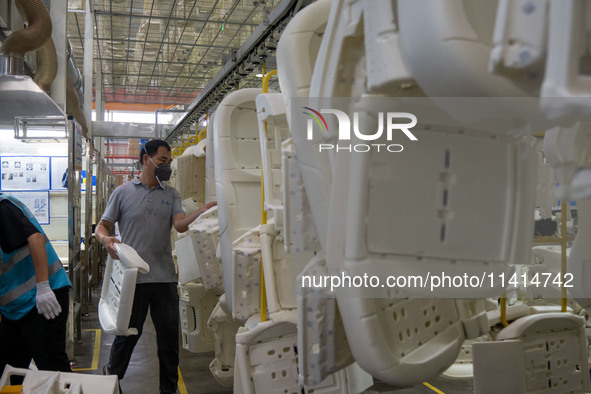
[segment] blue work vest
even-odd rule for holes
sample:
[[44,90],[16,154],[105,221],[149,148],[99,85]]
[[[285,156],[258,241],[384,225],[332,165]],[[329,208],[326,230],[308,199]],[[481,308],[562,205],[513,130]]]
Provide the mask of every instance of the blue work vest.
[[[5,253],[0,247],[0,312],[5,319],[18,320],[24,317],[36,304],[36,280],[33,262],[28,244],[9,253]],[[67,274],[64,269],[62,264],[51,244],[35,217],[21,201],[0,193],[0,201],[8,200],[21,210],[30,221],[45,238],[45,242],[48,264],[49,282],[51,289],[57,289],[71,285]]]

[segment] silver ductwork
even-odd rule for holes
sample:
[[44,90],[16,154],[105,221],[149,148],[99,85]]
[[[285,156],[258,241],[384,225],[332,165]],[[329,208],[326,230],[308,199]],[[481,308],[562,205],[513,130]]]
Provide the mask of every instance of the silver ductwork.
[[28,28],[14,32],[5,40],[0,49],[0,109],[0,124],[9,125],[14,125],[15,117],[66,116],[59,106],[29,77],[24,75],[24,54],[29,51],[34,51],[45,45],[51,36],[52,26],[47,7],[42,0],[15,0],[15,4],[23,20],[28,20]]
[[[35,76],[35,80],[44,91],[48,92],[56,74],[57,68],[57,60],[51,34],[52,25],[48,10],[50,6],[49,1],[37,0],[15,0],[15,4],[23,20],[28,22],[29,26],[25,29],[14,32],[4,42],[0,50],[0,92],[6,93],[1,100],[3,111],[0,117],[0,122],[10,124],[14,122],[14,116],[64,116],[63,112],[47,94],[39,94],[43,91],[29,83],[30,78],[23,75],[24,67],[23,57],[26,52],[39,49],[39,68]],[[81,108],[80,102],[83,97],[81,75],[73,60],[71,44],[68,39],[67,61],[66,112],[74,116],[81,125],[85,136],[87,131],[87,123]],[[58,113],[54,113],[57,107]],[[18,78],[7,78],[13,76]]]
[[0,75],[24,75],[24,59],[21,55],[6,53],[0,53]]
[[82,77],[79,69],[76,65],[74,59],[73,51],[70,40],[68,38],[67,43],[67,77],[71,82],[76,93],[77,93],[80,105],[82,107],[84,106],[84,102],[83,87]]
[[58,105],[28,76],[10,75],[0,75],[0,109],[0,125],[14,125],[16,116],[25,117],[62,116],[67,116]]

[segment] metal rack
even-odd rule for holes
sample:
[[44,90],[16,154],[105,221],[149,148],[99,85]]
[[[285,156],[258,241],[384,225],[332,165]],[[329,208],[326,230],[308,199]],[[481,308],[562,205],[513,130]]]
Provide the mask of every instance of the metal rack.
[[68,355],[70,359],[74,359],[73,348],[73,341],[78,341],[81,337],[81,314],[83,299],[83,289],[86,285],[82,277],[81,248],[81,181],[82,161],[83,143],[82,130],[80,126],[76,121],[69,119],[66,125],[68,133],[68,240],[68,272],[72,287],[71,291],[73,302],[71,310],[71,317],[68,322]]

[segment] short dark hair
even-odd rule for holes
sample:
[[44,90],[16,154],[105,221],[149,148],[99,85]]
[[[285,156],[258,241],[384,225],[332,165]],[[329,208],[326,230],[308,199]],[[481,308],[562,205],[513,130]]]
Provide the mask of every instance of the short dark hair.
[[139,159],[140,163],[143,163],[143,158],[144,154],[148,154],[152,158],[158,151],[159,147],[164,146],[169,151],[171,151],[171,147],[166,141],[158,139],[148,141],[141,149]]

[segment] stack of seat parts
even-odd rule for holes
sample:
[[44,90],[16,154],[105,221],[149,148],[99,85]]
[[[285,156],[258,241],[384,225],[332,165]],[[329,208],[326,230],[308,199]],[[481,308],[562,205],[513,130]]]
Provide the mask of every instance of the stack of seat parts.
[[[413,128],[420,142],[409,144],[404,154],[374,151],[362,154],[332,151],[328,154],[318,149],[320,143],[337,144],[339,127],[333,117],[328,117],[327,129],[307,140],[305,123],[292,116],[290,128],[304,183],[330,274],[344,272],[351,276],[376,275],[384,279],[391,271],[406,276],[444,270],[454,274],[481,274],[484,268],[494,273],[508,273],[511,265],[526,261],[532,230],[530,221],[535,193],[535,162],[526,145],[519,141],[520,134],[508,134],[503,130],[465,130],[448,126],[447,116],[430,117],[430,127]],[[489,330],[483,306],[477,301],[462,302],[451,299],[400,300],[409,294],[397,289],[379,288],[371,294],[353,287],[336,292],[347,336],[357,338],[350,346],[356,361],[374,376],[393,384],[415,384],[439,374],[453,363],[465,339],[482,335]],[[399,32],[392,2],[359,2],[343,0],[333,3],[311,83],[310,97],[320,98],[291,107],[336,108],[359,114],[360,130],[376,130],[379,112],[393,105],[382,100],[384,96],[422,96],[423,84],[417,84],[414,69],[408,69],[401,45],[403,30]],[[468,289],[462,293],[440,292],[432,297],[486,297],[500,294],[503,289]],[[473,212],[488,216],[486,233],[474,233]],[[492,169],[493,173],[483,185],[481,174]],[[424,289],[416,286],[414,296],[424,296]],[[352,97],[345,104],[334,97]],[[375,143],[388,143],[384,136]],[[383,64],[396,65],[386,69]]]
[[261,159],[258,126],[255,102],[256,96],[261,93],[261,89],[248,88],[230,93],[220,104],[216,111],[214,127],[214,149],[216,192],[219,210],[219,228],[224,287],[229,310],[235,316],[234,311],[235,297],[239,295],[242,289],[235,290],[235,271],[232,245],[240,236],[261,223]]
[[235,338],[238,331],[242,324],[233,319],[227,306],[225,294],[222,294],[219,300],[209,318],[207,325],[214,334],[214,346],[215,356],[209,366],[210,370],[214,377],[221,385],[228,386],[232,386],[234,381],[234,377],[238,372],[235,368],[235,362],[236,342]]
[[214,351],[214,332],[206,325],[218,301],[218,297],[214,291],[208,290],[200,283],[186,283],[188,284],[178,286],[179,298],[179,307],[181,326],[181,340],[183,348],[194,353],[200,353]]
[[577,393],[589,392],[591,387],[587,365],[587,341],[584,328],[584,321],[581,317],[562,313],[549,313],[521,317],[499,332],[495,341],[474,343],[472,347],[474,362],[474,392],[478,394],[497,393],[564,393],[568,392]]

